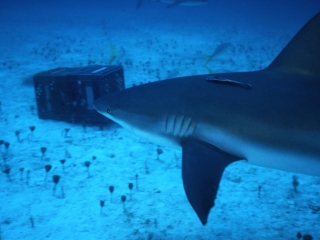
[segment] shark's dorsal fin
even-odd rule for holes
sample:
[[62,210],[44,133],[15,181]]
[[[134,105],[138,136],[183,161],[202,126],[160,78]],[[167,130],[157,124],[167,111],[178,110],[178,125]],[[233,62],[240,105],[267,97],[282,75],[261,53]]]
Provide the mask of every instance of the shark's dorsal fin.
[[305,74],[313,76],[320,76],[320,69],[319,65],[320,59],[320,12],[310,20],[304,26],[294,37],[281,52],[275,59],[265,70],[280,71],[296,73]]

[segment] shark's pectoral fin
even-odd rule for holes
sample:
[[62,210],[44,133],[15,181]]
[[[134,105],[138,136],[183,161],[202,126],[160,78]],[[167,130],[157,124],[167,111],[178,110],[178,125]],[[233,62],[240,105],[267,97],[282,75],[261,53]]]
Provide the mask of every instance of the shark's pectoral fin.
[[225,168],[231,163],[241,159],[229,154],[207,143],[200,142],[193,140],[186,140],[182,145],[183,152],[182,155],[182,175],[184,187],[188,199],[203,225],[205,225],[211,208],[214,206],[214,202],[222,175]]

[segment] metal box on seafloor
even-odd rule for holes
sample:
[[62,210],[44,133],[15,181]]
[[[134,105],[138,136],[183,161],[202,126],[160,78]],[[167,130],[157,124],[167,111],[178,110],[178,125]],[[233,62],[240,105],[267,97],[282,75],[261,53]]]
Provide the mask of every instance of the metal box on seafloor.
[[124,89],[125,87],[123,70],[122,66],[108,66],[94,65],[77,68],[57,68],[36,74],[33,79],[39,119],[50,119],[64,121],[72,123],[101,124],[110,122],[110,121],[97,112],[93,107],[93,101],[107,94]]

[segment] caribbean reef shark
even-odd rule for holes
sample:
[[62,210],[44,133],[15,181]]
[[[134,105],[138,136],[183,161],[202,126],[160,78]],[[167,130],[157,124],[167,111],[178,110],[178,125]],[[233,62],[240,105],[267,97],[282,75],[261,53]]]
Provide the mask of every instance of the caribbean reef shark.
[[[180,5],[183,6],[195,6],[202,5],[208,3],[209,0],[149,0],[149,2],[160,2],[169,4],[165,7],[168,8],[169,8]],[[138,0],[137,4],[137,8],[140,8],[144,0]]]
[[320,176],[320,38],[320,12],[301,29],[267,68],[257,71],[200,75],[177,78],[144,84],[107,95],[95,101],[94,105],[97,111],[110,119],[140,136],[160,145],[177,147],[182,149],[182,176],[185,192],[190,203],[203,225],[207,223],[208,214],[213,206],[221,178],[225,168],[230,164],[236,161],[243,160],[255,165],[309,175]]

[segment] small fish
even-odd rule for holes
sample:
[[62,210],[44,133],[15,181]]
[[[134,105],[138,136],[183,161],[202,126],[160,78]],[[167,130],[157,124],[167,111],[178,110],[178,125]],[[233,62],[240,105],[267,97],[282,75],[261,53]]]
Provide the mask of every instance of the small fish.
[[212,59],[214,57],[220,54],[226,50],[231,44],[229,43],[223,43],[219,45],[218,45],[213,53],[210,55],[203,54],[203,55],[206,59],[206,61],[204,65],[206,66]]
[[[197,6],[201,5],[206,4],[210,1],[208,0],[150,0],[147,2],[160,2],[168,4],[166,7],[167,8],[169,8],[180,5],[181,6]],[[144,0],[138,0],[137,4],[137,8],[140,8]]]

